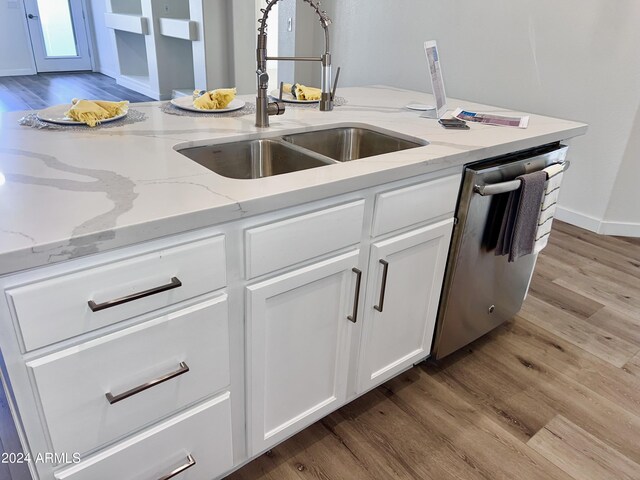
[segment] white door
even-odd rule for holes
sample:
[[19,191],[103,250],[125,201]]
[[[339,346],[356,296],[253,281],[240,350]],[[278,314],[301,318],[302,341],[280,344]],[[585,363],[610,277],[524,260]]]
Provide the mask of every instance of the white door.
[[353,270],[358,261],[358,250],[276,277],[247,288],[247,330],[249,379],[248,400],[248,425],[251,456],[260,453],[336,409],[346,401],[350,338],[352,325],[348,318],[353,312],[358,276]]
[[38,72],[75,71],[92,70],[91,59],[89,53],[88,39],[84,21],[83,0],[24,0],[28,23],[30,37]]
[[434,224],[372,244],[366,299],[364,310],[363,331],[358,371],[360,394],[394,376],[417,361],[426,357],[430,352],[452,228],[453,219]]

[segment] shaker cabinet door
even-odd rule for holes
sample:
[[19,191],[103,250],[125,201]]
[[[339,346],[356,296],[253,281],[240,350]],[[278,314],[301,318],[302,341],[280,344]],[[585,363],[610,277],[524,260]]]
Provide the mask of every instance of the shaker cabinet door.
[[247,287],[248,397],[248,427],[251,455],[258,454],[326,415],[346,401],[351,323],[347,317],[353,314],[355,291],[358,276],[353,270],[358,261],[358,251],[353,251]]
[[417,361],[426,357],[430,352],[447,255],[453,223],[453,218],[408,232],[373,244],[371,249],[361,348],[358,368],[359,392],[363,392],[394,376]]

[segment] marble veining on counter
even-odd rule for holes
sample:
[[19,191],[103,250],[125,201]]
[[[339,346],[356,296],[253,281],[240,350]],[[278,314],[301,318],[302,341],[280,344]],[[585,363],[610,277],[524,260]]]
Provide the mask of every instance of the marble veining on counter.
[[[329,112],[290,107],[283,116],[274,117],[268,129],[254,127],[254,115],[221,118],[169,116],[161,111],[162,102],[135,104],[148,118],[143,122],[115,128],[80,131],[39,130],[17,125],[24,112],[7,113],[0,116],[0,275],[81,256],[277,209],[470,162],[580,135],[586,131],[585,124],[531,114],[529,129],[518,129],[472,124],[469,131],[444,130],[435,120],[420,118],[419,113],[402,108],[409,103],[427,103],[432,96],[418,92],[377,86],[340,89],[348,104]],[[265,137],[331,127],[335,124],[362,124],[427,141],[427,146],[355,161],[254,180],[238,180],[219,176],[178,153],[173,147]],[[523,114],[475,103],[450,99],[450,106],[464,106],[473,110]]]

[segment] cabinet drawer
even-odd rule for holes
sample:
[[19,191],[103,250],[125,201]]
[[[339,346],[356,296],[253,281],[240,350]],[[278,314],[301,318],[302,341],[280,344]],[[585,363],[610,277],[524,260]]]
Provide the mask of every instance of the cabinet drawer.
[[182,475],[176,478],[195,480],[209,480],[229,470],[233,465],[231,420],[230,393],[226,393],[175,417],[82,461],[78,464],[57,472],[54,477],[59,480],[86,480],[107,479],[130,480],[154,480],[165,477],[179,468],[184,469]]
[[[226,283],[226,268],[224,236],[217,236],[57,277],[7,290],[8,298],[14,307],[25,348],[28,351],[145,313],[224,287]],[[130,301],[104,308],[111,301],[128,297]],[[90,301],[95,303],[92,308]]]
[[[35,381],[45,420],[55,452],[84,452],[102,445],[218,391],[229,385],[229,344],[226,294],[74,347],[26,363]],[[118,397],[148,383],[152,383],[150,387],[121,400]],[[166,377],[171,377],[163,382],[153,383]],[[116,396],[110,401],[107,394]]]
[[364,214],[364,200],[346,204],[246,230],[246,277],[252,278],[352,245],[358,244],[361,240]]
[[457,200],[461,179],[459,174],[450,176],[383,193],[377,195],[376,200],[372,236],[377,236],[448,214],[453,215]]

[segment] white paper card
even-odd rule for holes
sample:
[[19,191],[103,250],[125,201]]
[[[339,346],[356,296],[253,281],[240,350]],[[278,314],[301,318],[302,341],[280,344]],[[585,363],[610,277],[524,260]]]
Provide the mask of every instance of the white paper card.
[[426,41],[424,44],[425,52],[427,59],[432,90],[436,103],[436,118],[441,118],[447,110],[447,103],[445,90],[440,61],[436,43],[435,41]]

